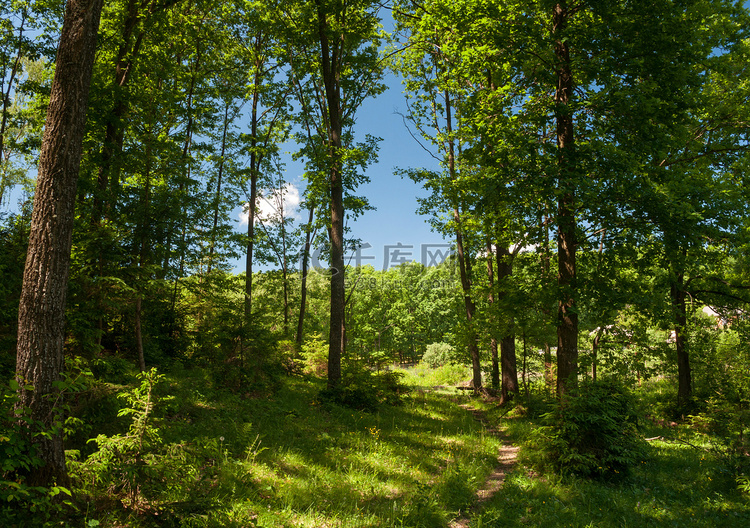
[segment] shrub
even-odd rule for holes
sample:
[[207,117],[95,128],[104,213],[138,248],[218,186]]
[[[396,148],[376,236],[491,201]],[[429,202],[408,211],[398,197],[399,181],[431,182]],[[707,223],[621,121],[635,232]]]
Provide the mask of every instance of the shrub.
[[422,362],[433,368],[437,368],[444,365],[455,363],[454,358],[455,352],[452,346],[446,343],[434,343],[426,346],[426,350],[422,357]]
[[34,422],[26,413],[14,410],[18,400],[16,392],[19,388],[17,380],[12,380],[7,384],[0,385],[0,523],[4,526],[40,526],[50,519],[61,516],[71,505],[70,491],[62,486],[53,485],[48,487],[27,485],[25,476],[28,471],[43,466],[43,460],[37,456],[36,446],[31,443],[31,435],[58,434],[63,424],[58,421],[51,431],[45,431],[43,424]]
[[544,424],[533,433],[533,440],[541,448],[544,461],[563,474],[573,474],[585,477],[614,477],[623,474],[643,456],[643,448],[636,429],[636,419],[630,394],[620,382],[604,381],[584,382],[557,404],[556,408],[543,416]]
[[397,371],[386,371],[376,373],[357,363],[349,363],[343,370],[341,385],[333,389],[324,389],[320,394],[320,399],[354,409],[373,412],[382,404],[396,405],[401,403],[401,396],[406,390],[401,381],[403,374]]
[[302,348],[302,356],[304,364],[304,372],[310,374],[321,377],[325,377],[327,373],[328,344],[319,333],[305,339]]

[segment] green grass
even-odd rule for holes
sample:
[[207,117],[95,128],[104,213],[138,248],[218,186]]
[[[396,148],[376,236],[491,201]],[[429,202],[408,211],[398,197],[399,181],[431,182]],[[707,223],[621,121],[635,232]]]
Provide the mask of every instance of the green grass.
[[79,484],[86,492],[82,509],[88,512],[85,520],[98,520],[101,526],[177,526],[340,527],[447,526],[448,520],[470,505],[476,490],[494,466],[499,440],[485,433],[482,426],[450,396],[419,390],[406,395],[402,406],[383,406],[377,413],[364,413],[318,402],[317,395],[323,382],[290,377],[273,397],[251,398],[212,388],[199,371],[184,371],[168,377],[158,392],[173,399],[157,405],[159,440],[143,458],[152,470],[140,470],[140,495],[134,498],[117,490],[117,477],[105,487]]
[[[643,420],[642,431],[647,438],[660,435],[687,439],[701,449],[659,439],[648,443],[646,458],[617,482],[564,479],[539,469],[537,447],[527,442],[539,416],[550,405],[534,395],[516,408],[502,408],[448,388],[435,391],[423,389],[447,374],[415,370],[405,378],[415,386],[399,407],[382,406],[377,413],[365,413],[317,401],[317,395],[324,385],[320,379],[287,378],[273,395],[236,394],[214,386],[201,370],[184,370],[167,375],[158,392],[161,398],[152,424],[158,429],[158,438],[151,439],[131,468],[137,475],[136,493],[127,493],[125,472],[103,475],[78,470],[75,485],[81,514],[69,525],[86,526],[95,521],[102,527],[338,527],[446,527],[451,519],[468,510],[478,489],[495,464],[499,441],[458,404],[468,402],[482,409],[522,449],[516,469],[508,475],[503,489],[471,521],[471,527],[643,527],[750,527],[750,499],[742,494],[720,458],[711,456],[704,438],[687,428],[660,427],[652,420]],[[127,419],[107,420],[103,410],[97,417],[112,430],[127,431]],[[651,407],[655,402],[642,398]]]
[[[650,422],[643,423],[642,430],[645,437],[661,436],[672,440],[653,440],[648,443],[644,459],[625,476],[615,481],[603,481],[565,478],[538,470],[537,446],[528,444],[526,439],[537,421],[525,415],[501,418],[498,411],[495,416],[505,427],[513,441],[523,446],[517,467],[507,478],[503,489],[488,505],[483,512],[472,519],[472,528],[515,527],[704,527],[709,528],[750,526],[750,496],[741,493],[721,457],[713,456],[705,437],[698,436],[686,427],[659,427]],[[679,439],[691,442],[693,448]]]

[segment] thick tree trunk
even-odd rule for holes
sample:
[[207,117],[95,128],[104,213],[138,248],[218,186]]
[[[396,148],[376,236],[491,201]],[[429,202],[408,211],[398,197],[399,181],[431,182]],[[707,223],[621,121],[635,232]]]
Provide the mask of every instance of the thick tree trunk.
[[[32,486],[45,486],[53,483],[68,484],[61,433],[58,412],[55,406],[58,400],[53,384],[59,380],[63,368],[64,322],[76,192],[91,79],[102,0],[69,0],[66,7],[41,150],[24,279],[19,309],[17,355],[19,410],[26,409],[32,419],[41,422],[46,431],[53,431],[50,436],[39,435],[32,437],[45,466],[30,470],[26,483]],[[33,390],[26,389],[27,384],[33,385]]]
[[331,175],[331,220],[332,224],[330,241],[331,247],[330,309],[329,354],[328,361],[328,388],[333,388],[339,385],[341,380],[341,361],[344,351],[344,338],[345,280],[343,226],[344,219],[343,196],[343,189],[340,171],[334,170]]
[[563,397],[569,385],[575,385],[577,378],[578,340],[578,317],[575,305],[576,277],[576,222],[574,214],[575,202],[575,165],[572,157],[574,146],[573,116],[570,106],[573,94],[573,80],[569,44],[565,36],[565,32],[570,14],[566,2],[556,4],[553,13],[553,35],[555,39],[556,74],[557,82],[555,97],[555,112],[558,155],[558,175],[557,182],[559,195],[557,220],[558,230],[558,278],[559,300],[558,309],[557,390],[558,396]]

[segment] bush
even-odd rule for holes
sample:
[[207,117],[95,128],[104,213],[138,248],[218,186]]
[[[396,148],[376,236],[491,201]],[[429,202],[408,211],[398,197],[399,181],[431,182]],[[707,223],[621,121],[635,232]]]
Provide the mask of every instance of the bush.
[[437,368],[444,365],[455,363],[454,357],[455,352],[452,346],[446,343],[434,343],[426,346],[426,350],[422,357],[422,362],[433,368]]
[[544,415],[544,425],[533,433],[533,441],[541,448],[544,461],[562,474],[573,474],[585,477],[621,476],[643,456],[643,448],[636,429],[636,419],[630,394],[621,383],[613,381],[588,381],[583,383],[559,403],[554,410]]
[[374,412],[380,404],[396,405],[401,403],[401,396],[406,390],[401,381],[403,373],[395,371],[387,371],[375,373],[367,368],[356,363],[349,363],[343,370],[342,380],[340,386],[333,389],[324,389],[320,394],[320,400],[363,411]]
[[302,356],[304,364],[303,369],[305,373],[324,378],[327,374],[328,344],[320,334],[315,334],[311,337],[307,337],[302,346]]
[[49,520],[60,516],[69,510],[71,492],[65,487],[54,485],[47,487],[27,485],[26,474],[31,470],[43,466],[44,462],[37,454],[36,446],[31,442],[31,435],[59,434],[63,422],[59,422],[49,431],[45,430],[43,424],[35,422],[24,412],[16,416],[18,381],[12,380],[7,384],[0,384],[0,526],[42,526]]

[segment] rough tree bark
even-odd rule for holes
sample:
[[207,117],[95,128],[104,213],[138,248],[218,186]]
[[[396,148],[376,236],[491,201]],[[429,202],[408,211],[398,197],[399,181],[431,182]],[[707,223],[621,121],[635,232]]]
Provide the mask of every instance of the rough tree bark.
[[[68,481],[61,432],[55,428],[57,420],[56,404],[58,400],[54,383],[59,380],[63,367],[64,321],[76,192],[83,139],[102,0],[68,0],[56,60],[56,68],[46,120],[38,171],[29,242],[19,309],[17,355],[17,377],[20,382],[18,412],[25,410],[32,419],[40,422],[45,429],[54,431],[52,435],[34,437],[38,455],[44,462],[44,466],[30,470],[27,481],[31,486],[48,485],[54,482],[64,485]],[[28,383],[33,389],[26,389]]]

